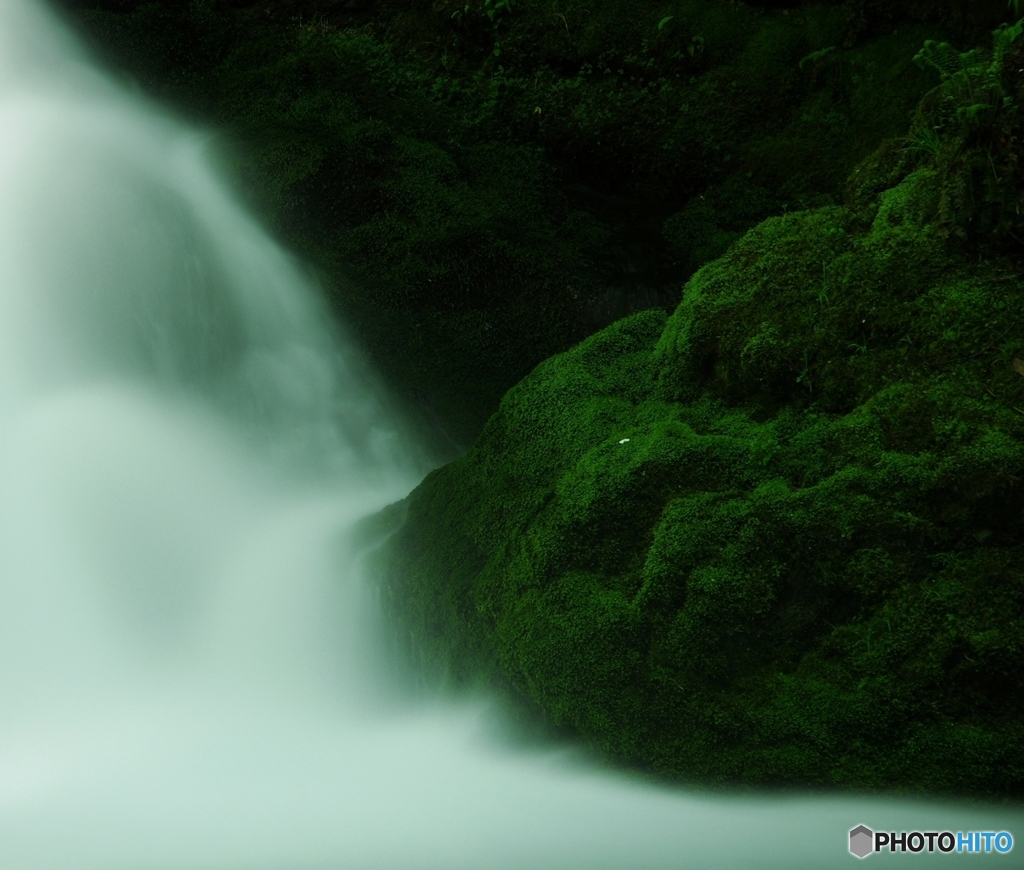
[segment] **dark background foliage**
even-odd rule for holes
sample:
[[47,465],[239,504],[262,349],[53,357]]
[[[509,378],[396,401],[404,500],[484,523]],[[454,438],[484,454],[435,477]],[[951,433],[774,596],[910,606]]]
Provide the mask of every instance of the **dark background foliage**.
[[633,310],[675,307],[686,278],[761,218],[794,209],[838,201],[847,172],[885,137],[904,135],[908,114],[936,76],[910,63],[925,38],[951,38],[966,48],[1006,15],[1000,2],[732,2],[728,0],[494,2],[383,0],[190,0],[62,0],[78,24],[114,68],[198,123],[214,128],[239,190],[286,242],[319,268],[325,287],[384,372],[416,409],[441,452],[467,447],[506,390],[541,360]]

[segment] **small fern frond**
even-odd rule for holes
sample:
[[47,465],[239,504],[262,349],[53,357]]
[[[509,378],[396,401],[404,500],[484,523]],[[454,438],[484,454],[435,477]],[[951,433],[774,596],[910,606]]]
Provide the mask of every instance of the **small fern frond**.
[[993,32],[993,66],[1000,66],[1007,51],[1014,45],[1024,32],[1024,18],[1012,25],[1003,24]]
[[923,47],[913,58],[914,62],[923,69],[931,67],[938,71],[944,81],[951,78],[962,75],[972,68],[984,63],[987,55],[980,49],[972,49],[966,52],[960,52],[947,42],[940,42],[933,40],[926,40]]

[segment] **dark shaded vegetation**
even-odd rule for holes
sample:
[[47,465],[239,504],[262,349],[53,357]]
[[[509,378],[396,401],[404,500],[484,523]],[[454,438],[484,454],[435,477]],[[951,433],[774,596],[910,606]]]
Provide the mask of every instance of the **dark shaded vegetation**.
[[145,89],[220,131],[240,188],[277,233],[320,269],[329,292],[385,373],[421,410],[441,441],[469,445],[505,390],[543,359],[632,310],[675,307],[685,279],[761,218],[793,209],[839,201],[847,172],[885,137],[903,134],[908,113],[935,77],[910,61],[926,38],[972,38],[999,21],[1000,4],[847,2],[816,4],[682,0],[660,3],[566,0],[525,3],[381,0],[175,0],[63,0],[100,49]]
[[419,657],[462,682],[490,675],[601,752],[660,773],[708,782],[780,783],[1013,796],[1024,794],[1024,409],[1024,289],[1018,209],[1024,198],[1011,144],[1021,132],[1020,27],[997,31],[993,51],[964,52],[933,42],[918,57],[942,82],[922,99],[907,136],[887,141],[849,175],[844,202],[766,219],[693,275],[673,315],[650,311],[626,318],[540,366],[510,392],[468,455],[431,475],[407,501],[405,520],[381,559],[383,582],[395,612],[410,621]]
[[325,286],[380,366],[451,448],[469,443],[509,390],[468,455],[431,475],[401,509],[407,519],[382,556],[383,586],[424,667],[501,685],[600,752],[662,774],[711,782],[776,782],[1007,795],[1022,793],[1024,362],[1020,144],[1021,38],[1015,28],[989,34],[1008,14],[1004,0],[782,2],[573,0],[314,0],[169,3],[78,0],[75,13],[94,41],[146,89],[224,133],[224,158],[247,197],[279,235],[320,269]]

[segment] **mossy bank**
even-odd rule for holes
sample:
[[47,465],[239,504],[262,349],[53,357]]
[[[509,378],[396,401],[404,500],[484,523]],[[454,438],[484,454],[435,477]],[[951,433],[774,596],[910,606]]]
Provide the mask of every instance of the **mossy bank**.
[[[1002,196],[1019,202],[1021,192],[997,143],[1017,132],[1016,29],[983,56],[956,55],[940,86],[923,100],[914,128],[935,132],[937,147],[915,147],[915,136],[885,144],[850,176],[846,202],[766,219],[693,277],[672,316],[651,310],[622,320],[540,366],[508,393],[469,454],[429,476],[407,501],[405,522],[383,551],[380,567],[386,600],[408,625],[419,660],[466,681],[485,678],[503,685],[601,753],[666,775],[708,782],[777,783],[1013,796],[1024,793],[1024,368],[1024,293],[1015,220],[991,218]],[[958,111],[988,75],[993,111]],[[976,169],[977,154],[989,155],[992,177]]]

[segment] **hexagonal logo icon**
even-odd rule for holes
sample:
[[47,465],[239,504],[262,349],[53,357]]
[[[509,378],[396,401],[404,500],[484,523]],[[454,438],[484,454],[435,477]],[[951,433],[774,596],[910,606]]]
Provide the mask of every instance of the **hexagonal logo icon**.
[[873,850],[873,831],[862,824],[849,831],[849,852],[860,859],[867,857]]

